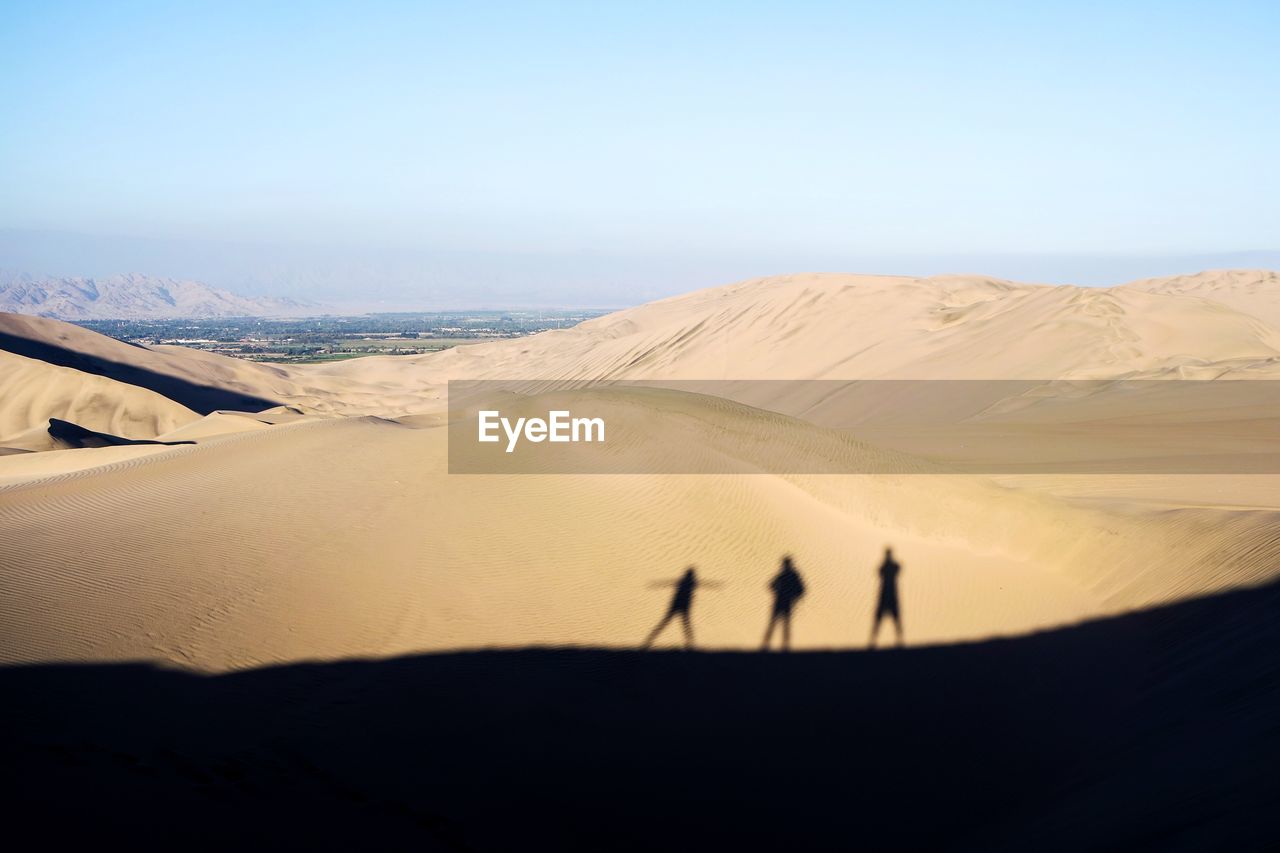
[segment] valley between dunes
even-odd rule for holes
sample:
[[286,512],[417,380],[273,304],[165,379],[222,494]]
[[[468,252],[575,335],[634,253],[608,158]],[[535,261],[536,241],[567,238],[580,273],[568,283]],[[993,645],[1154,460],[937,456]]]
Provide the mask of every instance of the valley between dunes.
[[[1188,379],[1223,381],[1280,379],[1280,277],[1268,272],[1227,271],[1103,288],[1047,287],[961,275],[929,279],[817,274],[758,279],[624,310],[570,329],[413,357],[372,357],[321,366],[272,366],[168,347],[135,347],[56,321],[0,314],[0,662],[157,660],[211,672],[300,660],[385,656],[430,650],[541,645],[637,646],[666,610],[671,589],[652,586],[692,566],[722,587],[699,590],[692,618],[700,647],[758,648],[769,613],[768,583],[784,553],[792,555],[809,588],[795,615],[794,648],[848,648],[866,644],[877,591],[875,569],[887,544],[899,558],[906,640],[913,645],[1029,632],[1274,578],[1280,568],[1280,475],[947,474],[946,460],[920,459],[918,474],[813,473],[834,456],[910,452],[831,430],[810,402],[753,391],[729,400],[661,388],[663,381],[926,379]],[[654,429],[627,454],[725,455],[725,433],[745,449],[722,474],[448,474],[447,382],[455,379],[648,380],[659,387],[647,395],[618,395],[617,407],[652,408]],[[1241,405],[1230,416],[1270,442],[1269,410]],[[72,439],[48,426],[51,417],[108,439]],[[751,448],[777,448],[778,468],[763,471]],[[97,446],[113,436],[184,444]],[[659,644],[680,640],[674,624]]]

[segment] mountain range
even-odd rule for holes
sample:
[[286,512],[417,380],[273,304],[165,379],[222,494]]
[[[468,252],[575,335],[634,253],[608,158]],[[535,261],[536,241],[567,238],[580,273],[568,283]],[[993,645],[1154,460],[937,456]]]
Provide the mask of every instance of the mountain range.
[[287,298],[243,296],[195,281],[156,277],[139,274],[124,274],[101,278],[64,278],[0,272],[0,311],[66,320],[157,319],[261,316],[299,316],[314,312],[321,307],[315,303]]

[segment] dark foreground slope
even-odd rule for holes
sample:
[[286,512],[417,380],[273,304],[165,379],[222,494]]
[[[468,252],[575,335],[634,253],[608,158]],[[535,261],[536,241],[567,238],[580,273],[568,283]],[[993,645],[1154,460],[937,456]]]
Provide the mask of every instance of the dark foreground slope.
[[141,848],[213,843],[258,847],[302,844],[473,850],[757,849],[1062,848],[1256,849],[1280,842],[1274,780],[1280,749],[1280,586],[1229,594],[1018,639],[875,653],[646,653],[582,649],[468,652],[379,661],[287,666],[209,678],[138,665],[25,667],[0,671],[8,830],[32,825],[47,841],[128,839]]

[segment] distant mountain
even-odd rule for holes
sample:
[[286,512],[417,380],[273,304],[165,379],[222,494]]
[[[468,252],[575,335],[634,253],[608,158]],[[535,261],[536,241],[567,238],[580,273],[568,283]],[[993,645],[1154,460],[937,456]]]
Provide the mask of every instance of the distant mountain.
[[0,312],[21,313],[65,320],[199,318],[233,316],[292,316],[310,313],[322,307],[314,303],[285,298],[242,296],[198,282],[131,274],[117,275],[105,278],[59,278],[0,272]]

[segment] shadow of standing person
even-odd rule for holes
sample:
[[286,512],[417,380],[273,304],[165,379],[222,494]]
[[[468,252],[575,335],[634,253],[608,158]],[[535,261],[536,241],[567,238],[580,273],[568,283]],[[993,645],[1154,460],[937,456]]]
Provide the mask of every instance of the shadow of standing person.
[[694,567],[690,566],[677,582],[665,581],[657,582],[652,586],[669,586],[674,584],[675,590],[669,609],[665,615],[647,638],[642,648],[648,649],[673,618],[681,617],[686,647],[691,650],[694,646],[694,636],[691,624],[691,610],[694,592],[699,586],[716,587],[720,583],[712,582],[698,581]]
[[884,558],[879,568],[880,587],[869,644],[869,648],[874,649],[881,621],[887,616],[892,617],[895,625],[898,646],[903,646],[903,631],[898,583],[898,577],[902,570],[901,565],[894,559],[891,547],[886,547]]
[[790,629],[792,612],[797,601],[804,595],[805,587],[800,575],[795,569],[791,557],[788,555],[783,557],[780,571],[769,584],[774,596],[773,611],[762,643],[762,651],[769,650],[771,640],[776,626],[781,625],[782,631],[782,650],[789,650],[791,636]]

